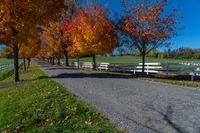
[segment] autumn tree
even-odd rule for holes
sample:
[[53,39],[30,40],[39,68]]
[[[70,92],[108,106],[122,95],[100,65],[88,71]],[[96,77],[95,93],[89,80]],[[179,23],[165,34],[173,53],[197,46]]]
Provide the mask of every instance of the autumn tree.
[[69,66],[69,47],[72,45],[70,31],[69,31],[70,26],[69,26],[71,22],[75,16],[77,12],[78,8],[78,0],[65,0],[65,4],[64,7],[60,13],[60,17],[59,22],[60,24],[57,29],[58,33],[59,37],[60,35],[61,43],[60,41],[61,52],[64,54],[65,58],[65,65],[68,66]]
[[52,59],[53,55],[53,53],[50,47],[48,46],[50,45],[45,44],[47,43],[41,42],[40,49],[36,57],[41,58],[43,60],[47,59],[51,59],[52,63],[54,64]]
[[34,37],[34,35],[27,38],[27,41],[23,43],[26,43],[27,45],[24,44],[20,49],[19,54],[23,59],[23,63],[24,69],[25,71],[27,67],[26,64],[26,58],[28,62],[27,65],[28,63],[28,67],[30,67],[31,58],[36,56],[39,52],[40,48],[40,46],[39,37],[36,33]]
[[0,58],[13,58],[13,52],[11,48],[9,47],[5,47],[1,49],[0,54]]
[[43,30],[41,35],[41,39],[48,45],[53,53],[53,59],[55,56],[58,60],[58,64],[60,59],[60,58],[62,55],[62,53],[66,51],[66,47],[64,42],[63,44],[64,35],[63,37],[64,33],[63,35],[61,31],[62,30],[59,22],[49,22],[49,23],[45,28],[43,25],[42,30]]
[[[65,57],[65,65],[68,66],[69,66],[68,53],[68,47],[71,45],[70,38],[68,30],[68,25],[75,15],[77,7],[76,2],[76,0],[65,0],[64,7],[59,14],[59,18],[56,20],[49,22],[48,25],[42,27],[43,33],[42,31],[41,38],[51,49],[55,57],[56,56],[58,59],[58,64],[60,64],[60,58],[63,54]],[[65,33],[64,35],[64,31],[65,29]]]
[[46,27],[42,27],[43,31],[41,35],[41,39],[49,46],[54,54],[58,59],[63,55],[65,56],[65,65],[68,66],[69,66],[68,55],[69,57],[69,48],[72,44],[72,38],[70,29],[71,23],[70,25],[71,21],[70,20],[66,20],[64,24],[62,24],[58,22],[53,21],[49,23]]
[[154,49],[158,48],[159,47],[167,46],[170,44],[168,40],[176,35],[177,35],[177,31],[181,28],[179,26],[178,28],[180,18],[176,14],[176,10],[172,8],[171,12],[166,10],[165,6],[167,5],[167,0],[151,0],[153,1],[147,0],[122,0],[123,6],[125,10],[125,16],[122,18],[120,28],[123,33],[126,37],[126,39],[124,42],[130,46],[134,47],[138,49],[142,56],[142,72],[144,75],[145,67],[145,58],[148,53]]
[[84,9],[79,10],[78,14],[73,20],[71,27],[72,27],[73,45],[76,45],[77,50],[76,51],[80,52],[80,55],[92,55],[93,57],[93,69],[96,69],[96,60],[95,55],[100,54],[112,53],[114,48],[118,46],[117,43],[117,37],[115,31],[114,26],[112,21],[108,19],[106,10],[99,6],[95,5],[89,4],[87,9],[83,10]]
[[14,53],[14,63],[15,77],[15,81],[18,82],[19,80],[19,67],[18,58],[19,50],[21,46],[23,43],[23,39],[26,39],[26,34],[29,27],[34,27],[34,26],[46,23],[49,19],[52,19],[57,15],[55,11],[59,12],[60,8],[61,10],[63,5],[63,0],[45,0],[47,1],[41,0],[1,0],[0,3],[0,43],[2,43],[12,48]]

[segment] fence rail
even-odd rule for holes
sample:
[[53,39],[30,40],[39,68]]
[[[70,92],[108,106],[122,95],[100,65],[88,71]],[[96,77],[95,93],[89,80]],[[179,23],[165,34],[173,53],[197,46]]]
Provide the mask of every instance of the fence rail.
[[[195,75],[196,76],[200,76],[200,63],[183,63],[185,62],[179,63],[159,63],[153,62],[155,63],[145,63],[145,72],[147,75],[151,73],[162,74],[170,75],[171,74],[179,76],[191,76],[191,80],[194,80]],[[97,69],[102,70],[111,71],[126,72],[130,72],[134,74],[143,72],[142,71],[142,63],[131,65],[122,64],[116,63],[116,64],[104,62],[100,63],[97,63]],[[93,66],[92,62],[80,62],[79,65],[80,68],[92,68]],[[70,66],[75,67],[77,67],[79,63],[75,62],[69,62]],[[65,63],[63,62],[62,62],[63,64]]]
[[0,72],[3,72],[13,68],[13,64],[4,64],[0,65]]

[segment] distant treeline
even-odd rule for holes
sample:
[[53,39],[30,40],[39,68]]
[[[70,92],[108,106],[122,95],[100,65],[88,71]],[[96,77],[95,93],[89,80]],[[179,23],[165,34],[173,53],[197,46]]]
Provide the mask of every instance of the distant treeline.
[[178,49],[171,50],[171,49],[166,50],[162,52],[159,52],[157,56],[157,57],[162,58],[168,58],[183,59],[200,59],[200,49],[183,48],[182,48],[178,48]]
[[[147,57],[154,57],[163,59],[166,58],[183,59],[200,59],[200,49],[184,48],[180,48],[176,49],[168,49],[161,52],[160,52],[155,49],[151,51],[151,52],[147,54]],[[126,55],[128,55],[141,56],[139,52],[134,49],[129,49],[119,48],[117,51],[117,55],[121,56]]]

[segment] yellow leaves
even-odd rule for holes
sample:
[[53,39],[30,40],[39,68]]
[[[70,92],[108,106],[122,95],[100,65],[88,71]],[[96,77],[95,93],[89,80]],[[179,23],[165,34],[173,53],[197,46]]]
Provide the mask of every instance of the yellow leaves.
[[41,38],[48,46],[52,52],[52,54],[56,55],[57,56],[61,56],[61,53],[62,55],[64,49],[67,48],[68,43],[65,42],[66,37],[63,32],[61,28],[61,27],[60,23],[56,22],[50,22],[48,26],[44,26],[42,27],[43,29],[43,34],[42,32]]
[[26,45],[27,45],[27,38],[32,34],[38,35],[38,33],[36,25],[40,24],[44,24],[46,23],[55,16],[57,16],[57,10],[58,12],[62,9],[63,5],[63,0],[46,1],[42,0],[14,0],[16,1],[10,0],[2,0],[4,1],[0,1],[0,28],[1,26],[0,33],[1,31],[5,32],[5,29],[8,29],[13,34],[7,34],[2,37],[1,35],[0,39],[1,43],[5,43],[7,46],[11,46],[11,47],[15,45],[21,46],[21,44]]
[[115,34],[115,29],[113,29],[113,26],[111,21],[107,19],[105,10],[98,6],[90,5],[89,9],[89,11],[80,10],[77,16],[73,21],[73,26],[72,26],[75,32],[74,31],[73,38],[74,44],[76,44],[76,49],[78,49],[81,54],[90,55],[100,54],[104,54],[112,52],[113,49],[117,46],[116,43],[117,38]]

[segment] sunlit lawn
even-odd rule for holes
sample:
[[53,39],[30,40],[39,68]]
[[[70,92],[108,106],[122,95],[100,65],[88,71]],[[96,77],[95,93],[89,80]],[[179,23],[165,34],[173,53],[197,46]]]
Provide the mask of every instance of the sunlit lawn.
[[0,59],[0,65],[3,64],[12,64],[13,63],[13,59],[1,58]]
[[80,99],[69,92],[62,86],[52,80],[47,78],[45,74],[39,70],[36,66],[32,65],[30,71],[26,72],[21,71],[21,78],[23,81],[17,84],[13,83],[13,79],[11,77],[6,79],[7,80],[0,81],[0,132],[64,132],[89,132],[93,133],[100,132],[104,133],[119,132],[114,125],[110,123],[107,119],[90,107],[87,103],[80,101]]
[[[107,62],[112,63],[116,64],[114,63],[130,64],[137,64],[142,62],[141,57],[137,56],[116,56],[110,57],[102,56],[98,57],[97,55],[96,60],[97,58],[97,62]],[[168,63],[174,63],[185,62],[189,62],[200,63],[200,60],[194,59],[162,59],[150,57],[147,57],[146,60],[146,62],[151,62]],[[80,61],[88,62],[92,62],[92,57],[83,57],[85,58],[81,58]],[[76,61],[76,59],[69,59],[72,61]]]

